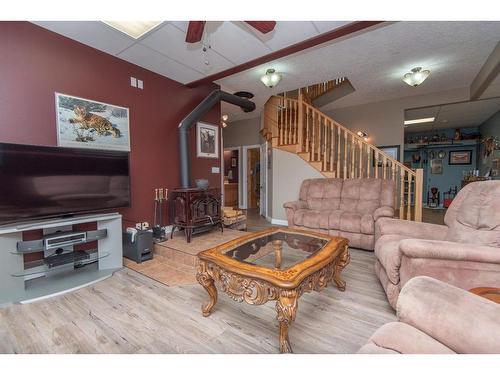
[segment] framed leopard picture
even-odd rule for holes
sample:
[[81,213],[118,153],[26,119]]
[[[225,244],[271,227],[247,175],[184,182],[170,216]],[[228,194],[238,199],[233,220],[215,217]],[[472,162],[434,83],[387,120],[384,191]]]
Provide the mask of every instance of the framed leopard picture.
[[55,93],[58,145],[64,147],[76,147],[130,151],[129,114],[129,109],[127,108],[82,98],[59,93]]

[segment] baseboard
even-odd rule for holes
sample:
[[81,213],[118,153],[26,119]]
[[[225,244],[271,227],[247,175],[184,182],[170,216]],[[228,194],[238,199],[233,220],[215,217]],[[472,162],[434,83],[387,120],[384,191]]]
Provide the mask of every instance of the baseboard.
[[271,220],[271,224],[276,225],[284,226],[288,226],[288,221],[286,220],[272,218]]

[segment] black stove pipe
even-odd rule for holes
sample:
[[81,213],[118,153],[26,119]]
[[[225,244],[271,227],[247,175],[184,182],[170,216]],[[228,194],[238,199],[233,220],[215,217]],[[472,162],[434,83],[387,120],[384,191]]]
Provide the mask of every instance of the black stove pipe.
[[181,121],[178,127],[179,139],[180,164],[181,182],[181,187],[186,188],[190,187],[190,165],[189,142],[189,129],[200,119],[215,105],[219,102],[224,101],[239,106],[246,112],[250,112],[255,110],[255,104],[249,100],[220,90],[214,90],[190,113]]

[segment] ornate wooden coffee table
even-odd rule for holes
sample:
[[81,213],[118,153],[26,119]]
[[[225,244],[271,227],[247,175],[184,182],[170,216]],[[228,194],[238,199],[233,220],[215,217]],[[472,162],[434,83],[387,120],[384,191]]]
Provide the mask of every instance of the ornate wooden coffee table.
[[253,305],[260,305],[272,300],[276,300],[277,317],[280,328],[280,352],[292,352],[288,334],[289,326],[295,319],[299,297],[305,292],[318,291],[327,285],[330,281],[334,281],[340,291],[344,291],[346,285],[340,276],[341,271],[349,262],[348,241],[340,237],[333,237],[316,233],[285,228],[273,228],[244,236],[198,254],[197,279],[209,294],[210,300],[202,306],[203,316],[209,316],[217,301],[217,290],[213,281],[220,282],[221,289],[237,302],[244,301]]

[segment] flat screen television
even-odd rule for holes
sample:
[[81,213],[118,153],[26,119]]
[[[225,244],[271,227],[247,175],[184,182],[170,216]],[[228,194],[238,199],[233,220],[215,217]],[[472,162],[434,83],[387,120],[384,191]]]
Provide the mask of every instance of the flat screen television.
[[130,206],[129,157],[128,152],[40,146],[0,143],[0,225],[37,218],[55,217],[108,210]]

